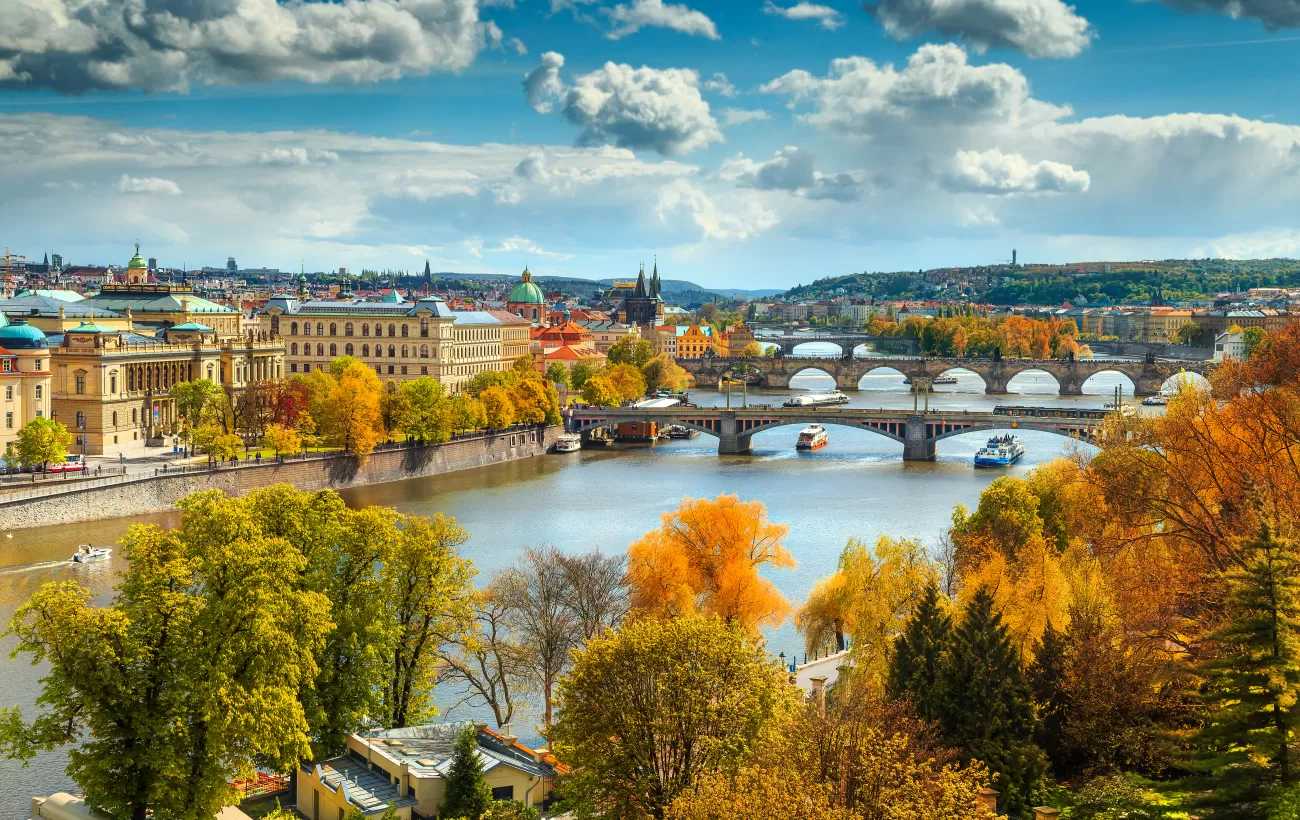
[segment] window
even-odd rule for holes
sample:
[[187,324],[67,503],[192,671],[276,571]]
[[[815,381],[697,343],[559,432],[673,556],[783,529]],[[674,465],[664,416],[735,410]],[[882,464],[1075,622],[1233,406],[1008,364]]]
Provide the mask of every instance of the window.
[[423,375],[427,375],[428,373],[428,367],[426,366],[422,366],[421,369],[421,374]]
[[34,363],[34,371],[42,371],[42,359],[36,359]]
[[292,373],[296,373],[297,371],[297,363],[291,363],[290,366],[290,372]]
[[13,401],[13,386],[6,386],[5,391],[5,397],[6,401]]
[[43,416],[43,411],[39,409],[37,409],[35,415],[38,419],[39,418]]
[[316,355],[324,357],[324,345],[321,343],[317,343],[316,348]]
[[13,429],[13,412],[6,412],[6,429]]
[[407,375],[407,365],[402,365],[400,368],[400,373],[403,375]]
[[354,348],[352,343],[346,344],[344,349],[345,351],[345,355],[352,356],[354,353]]
[[85,393],[86,381],[85,375],[81,374],[77,374],[75,377],[75,393],[81,395]]
[[12,369],[12,361],[8,359],[3,359],[3,372],[10,372]]
[[311,327],[310,323],[304,323],[303,328],[303,335],[311,335]]
[[376,324],[375,329],[375,337],[382,337],[383,333],[383,329],[381,324]]
[[401,354],[402,358],[408,358],[408,346],[404,344],[401,348]]
[[396,334],[395,329],[395,324],[388,324],[388,336],[393,338]]
[[408,324],[404,323],[401,329],[401,333],[402,337],[408,337],[408,333],[409,329]]
[[514,786],[503,786],[501,787],[492,788],[492,797],[494,801],[499,800],[514,800]]
[[369,328],[368,324],[362,324],[361,328],[362,336],[368,337],[370,335]]
[[421,345],[420,350],[419,357],[425,359],[429,358],[429,350],[427,345]]
[[383,358],[383,350],[382,345],[375,345],[375,357],[379,358]]
[[337,357],[337,344],[331,343],[329,347],[329,351],[331,358]]
[[393,345],[388,345],[388,358],[396,358],[396,347]]
[[112,424],[113,428],[116,428],[118,425],[118,415],[116,411],[114,411],[111,416]]
[[116,394],[117,390],[117,373],[110,374],[110,394]]
[[330,323],[329,328],[329,335],[333,336],[337,335],[337,327],[336,323]]
[[344,336],[353,336],[353,325],[350,321],[344,325]]
[[132,425],[136,424],[138,420],[138,409],[132,409]]
[[86,422],[86,417],[84,412],[78,411],[75,418],[76,429],[80,430],[85,428]]
[[388,374],[393,376],[394,372],[394,365],[388,365]]
[[310,372],[311,365],[307,363],[304,363],[303,368],[303,372],[306,373]]
[[427,317],[420,319],[420,337],[428,337],[429,333],[429,322]]
[[298,355],[298,343],[294,342],[291,345],[290,351],[292,355]]
[[363,357],[369,357],[370,350],[368,344],[363,344],[361,349]]
[[290,335],[294,336],[298,335],[298,322],[293,322],[290,327]]
[[319,335],[324,335],[324,326],[323,322],[318,322],[316,325],[316,333],[319,337]]

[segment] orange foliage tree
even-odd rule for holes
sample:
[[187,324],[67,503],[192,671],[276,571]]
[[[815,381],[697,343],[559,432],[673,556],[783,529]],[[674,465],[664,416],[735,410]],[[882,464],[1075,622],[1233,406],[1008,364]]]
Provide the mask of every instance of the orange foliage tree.
[[721,495],[714,499],[685,499],[677,510],[664,514],[661,526],[635,541],[628,549],[628,575],[633,611],[652,617],[674,617],[696,613],[714,614],[728,622],[739,623],[752,630],[782,623],[792,610],[790,604],[760,572],[763,567],[792,568],[796,563],[783,543],[789,527],[769,522],[764,505],[758,501],[742,502],[735,495]]

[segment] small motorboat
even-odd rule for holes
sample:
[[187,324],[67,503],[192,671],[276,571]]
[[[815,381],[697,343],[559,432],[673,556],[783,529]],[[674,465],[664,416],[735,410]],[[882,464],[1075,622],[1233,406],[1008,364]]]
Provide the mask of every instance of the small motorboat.
[[1159,395],[1149,396],[1143,399],[1141,403],[1145,406],[1165,406],[1169,403],[1167,397],[1162,394]]
[[73,555],[71,559],[74,563],[84,563],[95,560],[107,559],[112,552],[111,548],[95,547],[89,544],[81,544]]
[[581,436],[578,434],[563,434],[557,437],[553,448],[555,453],[567,453],[576,452],[581,449]]

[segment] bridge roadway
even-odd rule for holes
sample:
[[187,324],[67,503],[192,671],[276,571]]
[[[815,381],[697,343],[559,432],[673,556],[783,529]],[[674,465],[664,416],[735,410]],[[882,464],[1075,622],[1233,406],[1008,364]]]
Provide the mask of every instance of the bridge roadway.
[[1082,386],[1089,377],[1106,371],[1125,374],[1133,382],[1136,396],[1157,395],[1168,380],[1183,371],[1207,375],[1214,366],[1212,362],[1178,362],[1150,359],[1142,361],[1094,359],[1054,360],[907,357],[835,358],[787,357],[769,358],[717,358],[681,359],[677,363],[691,373],[698,387],[716,386],[727,373],[735,374],[738,368],[760,374],[759,386],[767,388],[788,388],[792,377],[804,369],[815,369],[834,377],[838,390],[857,390],[862,377],[879,368],[892,368],[911,378],[913,390],[923,390],[936,378],[951,370],[959,368],[975,372],[984,380],[986,394],[1007,394],[1009,381],[1017,374],[1032,370],[1045,372],[1057,379],[1060,395],[1083,395]]
[[903,444],[904,461],[933,461],[936,454],[935,443],[949,437],[982,430],[1038,430],[1089,441],[1096,433],[1099,422],[1094,418],[1013,416],[984,412],[950,411],[913,411],[833,407],[810,408],[708,408],[679,406],[666,408],[570,408],[565,410],[566,426],[569,431],[586,435],[597,429],[630,422],[678,425],[717,437],[719,454],[746,454],[752,451],[752,436],[761,431],[783,426],[813,424],[846,426],[870,431]]

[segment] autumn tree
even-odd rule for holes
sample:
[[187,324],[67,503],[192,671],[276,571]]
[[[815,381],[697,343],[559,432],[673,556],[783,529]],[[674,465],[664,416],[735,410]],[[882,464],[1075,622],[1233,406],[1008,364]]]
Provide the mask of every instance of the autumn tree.
[[606,407],[614,407],[619,405],[624,401],[624,397],[615,384],[604,373],[598,373],[590,376],[583,381],[581,392],[582,400],[588,404]]
[[704,777],[739,764],[776,727],[791,708],[792,689],[757,638],[739,624],[727,624],[713,617],[687,616],[668,621],[634,620],[590,641],[574,654],[574,667],[558,687],[559,718],[548,734],[552,751],[572,769],[563,786],[566,799],[595,816],[664,818],[672,802]]
[[760,358],[765,355],[763,346],[756,341],[749,342],[740,352],[739,355],[746,358]]
[[688,383],[688,374],[667,353],[656,355],[642,367],[642,372],[646,385],[646,391],[652,393],[660,390],[679,391],[684,389]]
[[553,547],[546,546],[527,550],[515,566],[499,572],[493,579],[507,608],[505,616],[513,634],[524,650],[519,660],[531,685],[542,697],[544,726],[552,724],[554,688],[569,661],[569,654],[579,636],[579,625],[567,601],[570,592],[559,552]]
[[340,370],[323,403],[323,422],[320,429],[331,440],[364,460],[385,435],[381,412],[381,399],[384,388],[378,377],[370,367],[354,360],[346,363],[340,358],[331,363],[331,371]]
[[65,462],[73,436],[62,423],[51,418],[37,417],[26,424],[16,433],[14,451],[22,465],[29,468],[38,466],[44,469],[51,463],[61,463]]
[[714,499],[685,499],[675,511],[664,514],[660,527],[642,536],[628,548],[628,576],[633,611],[656,617],[673,617],[697,612],[711,614],[751,630],[781,624],[790,612],[790,604],[760,572],[763,567],[792,568],[796,563],[783,543],[789,527],[769,522],[762,502],[741,502],[737,496],[721,495]]
[[480,396],[480,400],[484,409],[486,427],[491,430],[502,430],[510,427],[515,422],[516,412],[515,405],[506,389],[500,386],[495,386],[485,389]]
[[449,417],[452,430],[455,434],[480,429],[486,424],[486,414],[482,403],[465,394],[458,394],[451,397],[448,404]]
[[626,364],[637,369],[644,367],[654,355],[651,343],[635,333],[628,333],[612,344],[607,352],[608,363],[612,366]]
[[276,456],[285,455],[294,455],[302,451],[302,442],[296,430],[277,424],[269,424],[260,440],[260,447],[272,450]]
[[427,443],[442,443],[449,440],[452,431],[451,407],[442,384],[435,377],[424,376],[401,383],[402,409],[398,423],[408,437]]
[[279,539],[267,536],[241,503],[215,490],[184,498],[180,528],[169,532],[153,526],[134,525],[121,543],[127,561],[121,584],[108,607],[93,606],[93,593],[74,582],[48,583],[14,613],[9,629],[17,638],[16,650],[48,665],[38,715],[28,724],[17,708],[0,712],[0,747],[10,756],[29,761],[38,751],[69,746],[67,771],[92,806],[113,817],[189,820],[210,817],[239,798],[229,781],[252,776],[260,766],[288,773],[310,754],[307,720],[297,695],[316,675],[315,659],[330,625],[328,600],[296,585],[306,559]]
[[604,374],[617,394],[625,401],[639,399],[646,395],[646,380],[638,367],[626,363],[616,365],[606,368]]
[[438,683],[451,683],[463,692],[460,699],[451,705],[452,710],[461,705],[490,708],[498,728],[511,723],[514,718],[520,687],[526,685],[529,669],[525,658],[526,648],[512,640],[509,624],[510,610],[497,585],[493,584],[476,595],[473,602],[474,626],[458,640],[441,648]]

